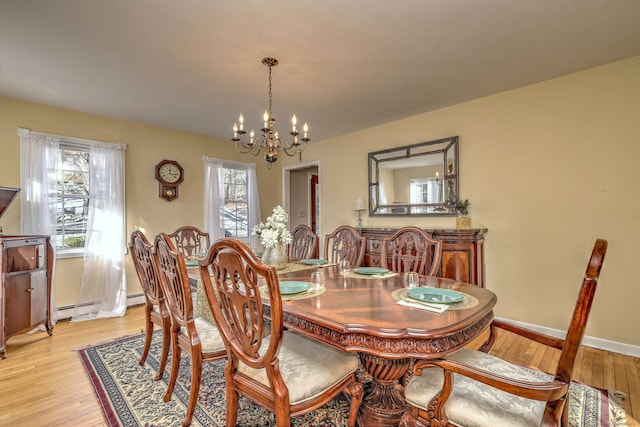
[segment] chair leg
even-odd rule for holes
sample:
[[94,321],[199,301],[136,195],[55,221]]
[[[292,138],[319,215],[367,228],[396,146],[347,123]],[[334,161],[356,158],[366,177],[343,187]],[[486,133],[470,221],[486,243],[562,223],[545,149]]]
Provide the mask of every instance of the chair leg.
[[181,352],[176,335],[176,333],[172,332],[172,348],[173,350],[170,377],[168,385],[167,390],[163,399],[167,403],[171,398],[177,379],[179,368]]
[[166,324],[162,326],[162,343],[161,358],[157,374],[154,380],[158,380],[162,379],[168,358],[169,350],[171,341],[170,332],[170,325]]
[[185,417],[182,423],[183,427],[189,426],[191,423],[194,410],[196,405],[201,382],[202,368],[202,356],[200,352],[199,354],[191,354],[191,387],[188,405]]
[[349,393],[350,397],[350,406],[348,418],[348,427],[355,427],[359,410],[363,399],[364,392],[364,388],[361,382],[355,381],[352,385],[345,389]]
[[[233,381],[226,380],[226,398],[227,402],[226,417],[226,427],[235,427],[237,422],[238,404],[239,395],[234,388]],[[230,378],[231,367],[231,363],[227,363],[225,370],[225,377]]]
[[154,327],[150,315],[150,306],[147,304],[145,308],[145,315],[146,331],[144,347],[142,355],[138,365],[144,365],[149,352],[152,339],[153,329]]

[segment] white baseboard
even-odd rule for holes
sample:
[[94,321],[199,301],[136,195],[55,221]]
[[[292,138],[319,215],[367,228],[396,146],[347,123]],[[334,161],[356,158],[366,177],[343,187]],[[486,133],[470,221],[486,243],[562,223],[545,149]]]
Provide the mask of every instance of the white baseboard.
[[[635,357],[640,357],[640,346],[631,345],[589,336],[584,336],[582,343],[583,345]],[[559,330],[555,329],[527,323],[515,321],[508,319],[497,317],[495,319],[511,323],[523,327],[552,336],[556,338],[564,339],[566,335],[566,331]]]
[[[56,320],[68,319],[72,318],[74,314],[79,315],[89,314],[90,312],[91,305],[88,305],[84,307],[77,307],[75,314],[74,312],[75,306],[70,306],[58,307],[56,311],[57,316]],[[143,304],[145,303],[145,299],[143,294],[136,294],[127,296],[127,307]]]

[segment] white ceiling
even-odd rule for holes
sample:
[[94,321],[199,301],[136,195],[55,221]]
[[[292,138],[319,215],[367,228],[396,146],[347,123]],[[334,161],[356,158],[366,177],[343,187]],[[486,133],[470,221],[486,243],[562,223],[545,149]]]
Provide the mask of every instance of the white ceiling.
[[284,130],[292,113],[309,123],[312,140],[317,141],[640,54],[640,0],[164,0],[0,0],[0,95],[122,119],[229,139],[233,122],[242,111],[248,127],[260,127],[262,114],[267,106],[267,68],[260,63],[264,56],[275,56],[281,63],[273,69],[273,113]]

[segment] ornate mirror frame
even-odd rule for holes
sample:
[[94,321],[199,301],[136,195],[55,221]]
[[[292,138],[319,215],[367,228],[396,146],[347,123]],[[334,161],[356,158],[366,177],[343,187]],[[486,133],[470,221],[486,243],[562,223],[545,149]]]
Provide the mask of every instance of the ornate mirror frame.
[[457,215],[448,209],[445,204],[448,199],[457,197],[459,193],[459,140],[456,136],[368,153],[369,215],[376,216],[454,216]]

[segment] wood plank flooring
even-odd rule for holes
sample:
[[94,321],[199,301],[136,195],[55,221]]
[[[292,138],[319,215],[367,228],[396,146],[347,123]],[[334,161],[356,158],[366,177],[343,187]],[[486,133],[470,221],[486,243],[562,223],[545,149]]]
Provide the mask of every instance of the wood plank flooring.
[[[105,319],[76,323],[65,321],[58,322],[51,338],[44,332],[12,337],[8,342],[6,360],[0,360],[0,426],[19,426],[34,427],[57,426],[105,426],[104,420],[93,391],[75,350],[89,345],[103,342],[123,336],[141,332],[143,325],[143,306],[129,308],[124,318]],[[628,395],[625,404],[630,426],[639,426],[640,412],[640,359],[591,348],[582,347],[578,356],[577,372],[574,379],[598,387],[620,390]],[[549,370],[557,361],[559,352],[530,342],[507,332],[500,331],[492,353],[503,358],[528,366]]]

